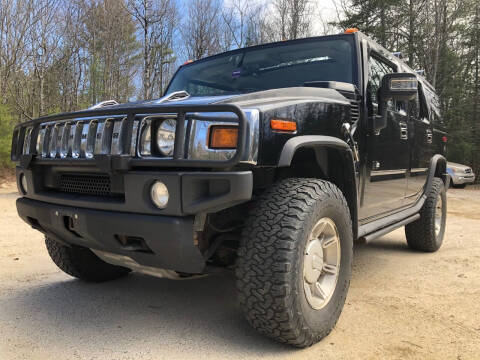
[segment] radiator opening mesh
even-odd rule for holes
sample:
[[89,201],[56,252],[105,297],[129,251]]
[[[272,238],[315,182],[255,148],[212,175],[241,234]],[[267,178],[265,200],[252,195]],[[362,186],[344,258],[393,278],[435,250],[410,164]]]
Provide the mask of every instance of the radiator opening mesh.
[[111,189],[111,181],[108,175],[63,174],[60,176],[59,187],[59,191],[67,193],[107,197],[114,196],[117,194],[112,194]]

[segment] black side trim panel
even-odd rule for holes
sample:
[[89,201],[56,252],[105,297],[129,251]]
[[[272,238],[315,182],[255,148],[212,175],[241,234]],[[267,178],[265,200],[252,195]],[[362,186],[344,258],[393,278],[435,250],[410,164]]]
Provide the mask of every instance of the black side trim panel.
[[413,206],[398,212],[362,225],[359,227],[358,238],[362,237],[369,234],[379,231],[381,229],[391,226],[408,218],[415,215],[419,212],[423,205],[426,199],[423,194]]
[[388,226],[377,231],[369,234],[363,237],[365,240],[367,242],[374,239],[384,235],[400,227],[408,224],[420,218],[420,214],[416,213],[418,214],[416,214],[405,219],[392,225]]
[[449,176],[446,172],[446,161],[445,157],[439,154],[435,154],[432,158],[430,162],[428,176],[422,196],[419,199],[413,206],[398,212],[360,226],[359,229],[358,237],[371,237],[370,235],[374,233],[380,233],[379,236],[388,233],[385,228],[390,227],[393,231],[398,224],[403,222],[407,219],[419,213],[426,199],[425,193],[428,193],[432,185],[434,177],[439,177],[444,181],[445,187],[448,190]]

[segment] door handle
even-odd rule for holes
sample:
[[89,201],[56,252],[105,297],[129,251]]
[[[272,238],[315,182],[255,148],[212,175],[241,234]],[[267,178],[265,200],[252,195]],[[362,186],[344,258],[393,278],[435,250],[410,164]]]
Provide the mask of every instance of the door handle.
[[429,129],[427,129],[426,132],[426,139],[428,144],[431,144],[433,141],[433,134],[431,130]]
[[408,127],[407,123],[403,122],[399,122],[400,132],[400,139],[405,140],[409,139],[408,138]]

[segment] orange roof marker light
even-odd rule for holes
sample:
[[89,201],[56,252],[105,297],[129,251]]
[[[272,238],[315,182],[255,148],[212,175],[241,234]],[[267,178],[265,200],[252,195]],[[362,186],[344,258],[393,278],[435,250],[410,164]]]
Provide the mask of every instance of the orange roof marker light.
[[192,60],[187,60],[182,66],[195,62]]
[[352,34],[357,32],[360,30],[357,28],[348,28],[343,32],[346,34]]
[[275,130],[293,132],[297,130],[297,125],[295,121],[283,120],[275,119],[271,119],[270,124],[272,129]]

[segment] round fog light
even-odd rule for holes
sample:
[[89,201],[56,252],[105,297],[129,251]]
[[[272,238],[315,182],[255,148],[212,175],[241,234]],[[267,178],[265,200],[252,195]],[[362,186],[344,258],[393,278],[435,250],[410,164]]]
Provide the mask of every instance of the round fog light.
[[22,195],[23,195],[27,194],[28,188],[27,180],[25,175],[22,173],[20,176],[20,188]]
[[153,202],[158,208],[162,209],[166,207],[168,203],[169,197],[168,189],[164,183],[160,181],[157,181],[152,185],[150,193]]

